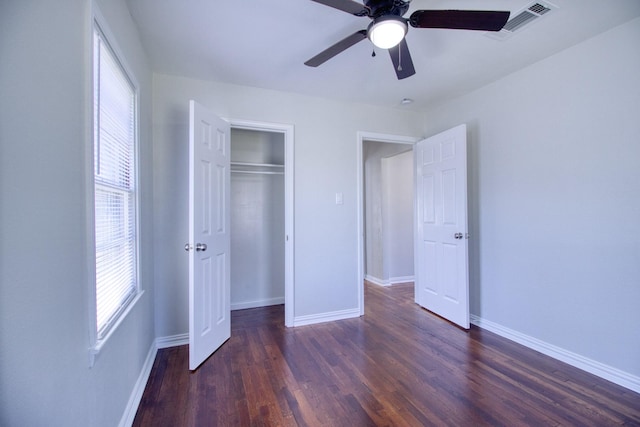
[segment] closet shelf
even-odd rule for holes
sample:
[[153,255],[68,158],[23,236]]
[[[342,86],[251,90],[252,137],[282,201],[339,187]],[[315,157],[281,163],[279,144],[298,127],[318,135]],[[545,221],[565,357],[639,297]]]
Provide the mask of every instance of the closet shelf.
[[231,162],[231,173],[253,174],[272,175],[284,175],[284,165],[276,164],[260,163],[238,162]]
[[231,166],[256,167],[277,168],[284,168],[284,165],[280,164],[255,163],[241,162],[230,162]]
[[284,175],[284,172],[278,171],[260,171],[240,170],[233,170],[232,168],[231,173],[251,174],[272,175]]

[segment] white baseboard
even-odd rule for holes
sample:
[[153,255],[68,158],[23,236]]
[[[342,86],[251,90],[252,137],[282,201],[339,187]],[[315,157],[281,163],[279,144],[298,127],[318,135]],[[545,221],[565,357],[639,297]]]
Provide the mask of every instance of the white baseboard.
[[360,310],[356,308],[355,309],[351,309],[325,313],[303,316],[299,316],[294,318],[293,327],[308,325],[345,319],[359,317],[360,315]]
[[136,414],[152,369],[157,353],[158,349],[166,348],[188,344],[189,339],[188,334],[181,334],[172,336],[156,338],[150,348],[138,378],[135,384],[124,412],[118,427],[130,427],[133,423]]
[[[136,414],[152,369],[157,353],[158,349],[166,348],[189,344],[189,335],[186,333],[164,337],[159,337],[152,343],[138,378],[130,396],[129,400],[119,424],[119,427],[130,427],[133,423]],[[358,309],[350,309],[328,313],[324,313],[316,315],[302,316],[294,319],[294,326],[300,326],[355,317],[359,317],[360,313]],[[284,301],[271,304],[263,304],[258,306],[272,305],[284,303]]]
[[150,348],[140,373],[133,389],[122,417],[119,424],[119,427],[130,427],[133,423],[136,414],[152,369],[158,349],[155,342],[153,342]]
[[189,337],[188,333],[183,333],[185,334],[180,334],[172,336],[162,337],[156,338],[155,343],[157,349],[167,348],[189,344]]
[[364,279],[367,281],[379,286],[389,286],[389,282],[388,280],[380,279],[376,277],[368,275],[365,275]]
[[268,306],[284,304],[285,303],[284,296],[282,297],[272,298],[268,299],[258,300],[245,302],[231,303],[231,311],[260,307],[264,307]]
[[397,277],[390,277],[389,281],[391,285],[402,283],[413,282],[415,281],[415,276],[401,276]]
[[381,286],[389,286],[400,283],[412,282],[415,280],[415,276],[406,276],[392,277],[388,279],[382,279],[369,275],[365,275],[364,279],[374,284]]
[[368,275],[365,275],[364,279],[367,281],[379,286],[389,286],[389,284],[390,284],[388,280],[380,279],[376,277]]
[[470,318],[472,324],[544,354],[619,385],[640,394],[640,377],[628,373],[551,344],[545,342],[538,339],[521,333],[472,314]]

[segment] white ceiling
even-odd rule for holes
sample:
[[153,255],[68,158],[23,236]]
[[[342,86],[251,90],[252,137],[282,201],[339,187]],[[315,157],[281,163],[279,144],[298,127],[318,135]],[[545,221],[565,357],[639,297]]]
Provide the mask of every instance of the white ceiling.
[[[309,0],[127,0],[132,16],[137,24],[154,72],[304,94],[354,102],[391,107],[399,106],[402,98],[411,98],[416,102],[403,108],[421,110],[447,99],[464,94],[595,35],[640,16],[640,0],[552,0],[558,9],[504,41],[493,40],[476,31],[409,28],[407,39],[416,71],[414,76],[398,81],[387,52],[376,49],[377,56],[372,57],[373,45],[366,39],[316,68],[306,67],[304,62],[342,38],[367,27],[370,18],[354,16]],[[531,2],[524,0],[413,0],[406,18],[417,9],[455,9],[510,10],[513,16]],[[628,41],[639,45],[639,39]]]

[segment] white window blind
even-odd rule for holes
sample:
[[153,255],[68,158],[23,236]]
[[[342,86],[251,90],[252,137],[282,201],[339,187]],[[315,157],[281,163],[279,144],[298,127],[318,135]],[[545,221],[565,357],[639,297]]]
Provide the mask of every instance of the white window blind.
[[94,161],[96,292],[96,314],[97,338],[102,339],[138,292],[137,268],[136,173],[136,96],[134,87],[99,29],[94,28]]

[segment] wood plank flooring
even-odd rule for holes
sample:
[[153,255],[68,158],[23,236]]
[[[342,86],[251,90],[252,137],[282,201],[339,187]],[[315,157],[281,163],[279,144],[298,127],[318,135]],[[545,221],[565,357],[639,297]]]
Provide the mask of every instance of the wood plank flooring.
[[188,346],[159,350],[134,422],[135,426],[473,426],[640,426],[640,395],[476,327],[466,332],[418,307],[413,301],[413,284],[397,285],[387,288],[367,284],[365,288],[365,317],[295,328],[284,328],[283,305],[232,312],[232,337],[195,372],[188,372]]

